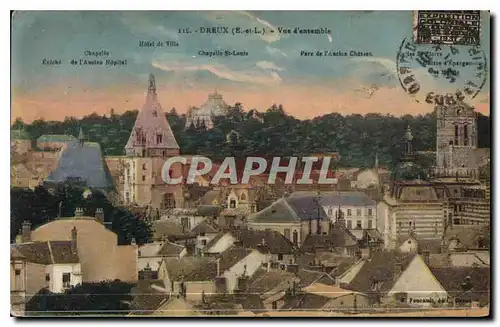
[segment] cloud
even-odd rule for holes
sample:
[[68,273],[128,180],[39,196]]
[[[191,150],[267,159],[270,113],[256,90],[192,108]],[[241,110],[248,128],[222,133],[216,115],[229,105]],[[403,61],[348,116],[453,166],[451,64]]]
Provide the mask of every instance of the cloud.
[[277,48],[272,47],[268,45],[268,46],[265,47],[266,51],[273,56],[280,56],[288,57],[288,55],[281,50]]
[[152,65],[156,68],[166,71],[181,72],[186,72],[207,71],[220,78],[237,82],[241,82],[264,85],[275,85],[281,83],[282,80],[278,73],[274,71],[250,69],[233,70],[222,64],[211,64],[191,65],[180,62],[172,62],[168,64],[164,64],[153,60]]
[[279,67],[272,62],[266,61],[260,61],[256,63],[256,66],[263,69],[266,69],[280,71],[285,71],[285,69],[280,67]]

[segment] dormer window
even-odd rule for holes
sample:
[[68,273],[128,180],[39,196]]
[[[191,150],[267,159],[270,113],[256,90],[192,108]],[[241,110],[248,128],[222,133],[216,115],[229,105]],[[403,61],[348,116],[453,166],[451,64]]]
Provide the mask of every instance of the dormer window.
[[156,142],[157,144],[161,144],[162,143],[162,139],[163,135],[161,134],[156,134]]
[[153,118],[154,117],[158,117],[156,116],[158,115],[156,110],[155,109],[152,113]]

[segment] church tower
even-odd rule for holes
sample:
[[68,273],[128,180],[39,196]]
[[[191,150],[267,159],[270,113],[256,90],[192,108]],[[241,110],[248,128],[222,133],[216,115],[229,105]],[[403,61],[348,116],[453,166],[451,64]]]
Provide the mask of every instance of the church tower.
[[477,144],[477,122],[476,113],[472,107],[462,102],[452,106],[439,106],[435,107],[437,119],[437,128],[436,169],[436,177],[453,177],[457,176],[464,177],[475,178],[477,174],[476,152]]
[[[126,156],[122,161],[122,200],[125,205],[136,205],[148,208],[162,214],[166,211],[178,207],[182,207],[184,202],[182,185],[167,185],[162,176],[162,172],[165,161],[171,157],[179,155],[180,149],[165,115],[158,100],[155,80],[154,76],[150,74],[144,106],[139,113],[125,148]],[[173,178],[182,177],[182,165],[178,163],[171,166],[168,173]]]
[[125,147],[127,156],[150,157],[160,157],[164,158],[179,155],[179,147],[170,126],[159,102],[157,96],[155,79],[152,73],[149,78],[149,82],[145,102],[137,118],[128,141]]

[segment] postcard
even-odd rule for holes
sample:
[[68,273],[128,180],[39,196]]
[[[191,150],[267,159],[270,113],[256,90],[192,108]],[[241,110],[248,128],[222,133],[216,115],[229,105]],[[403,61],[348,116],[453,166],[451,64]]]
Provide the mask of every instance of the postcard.
[[491,122],[490,117],[490,12],[473,10],[415,11],[15,11],[11,12],[11,176],[10,272],[11,316],[18,317],[92,316],[197,317],[486,317],[490,315]]

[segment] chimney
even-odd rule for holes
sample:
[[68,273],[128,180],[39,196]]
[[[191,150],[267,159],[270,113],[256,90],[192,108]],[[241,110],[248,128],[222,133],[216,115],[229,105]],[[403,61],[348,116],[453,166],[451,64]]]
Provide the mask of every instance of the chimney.
[[75,211],[75,217],[80,217],[84,215],[84,211],[82,207],[77,207]]
[[105,219],[104,212],[103,208],[97,208],[95,213],[95,217],[97,220],[103,224],[105,223]]
[[220,259],[219,257],[216,261],[216,268],[217,276],[220,276],[221,275],[220,272],[221,274],[220,269]]
[[77,231],[76,227],[72,227],[74,228],[71,231],[71,250],[73,254],[77,254]]
[[287,271],[294,274],[297,274],[299,270],[299,268],[298,264],[294,263],[291,263],[287,265]]
[[30,222],[26,220],[22,223],[22,238],[21,236],[22,242],[30,242],[31,240],[31,222]]
[[430,255],[430,251],[428,250],[423,250],[422,252],[422,256],[426,265],[429,266]]

